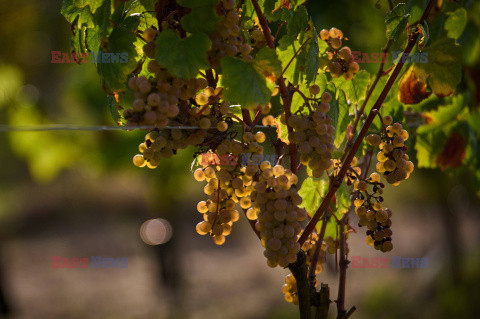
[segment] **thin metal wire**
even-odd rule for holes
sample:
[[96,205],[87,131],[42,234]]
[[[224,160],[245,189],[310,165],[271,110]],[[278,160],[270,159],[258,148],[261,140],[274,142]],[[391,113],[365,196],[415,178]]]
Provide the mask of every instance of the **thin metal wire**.
[[[137,130],[154,129],[158,127],[154,126],[88,126],[65,124],[36,125],[4,125],[0,124],[0,132],[30,132],[53,131],[120,131]],[[194,126],[167,126],[159,129],[174,129],[189,130],[200,129],[200,127]],[[275,128],[275,126],[264,126],[258,125],[253,128]],[[235,126],[241,126],[240,124]]]

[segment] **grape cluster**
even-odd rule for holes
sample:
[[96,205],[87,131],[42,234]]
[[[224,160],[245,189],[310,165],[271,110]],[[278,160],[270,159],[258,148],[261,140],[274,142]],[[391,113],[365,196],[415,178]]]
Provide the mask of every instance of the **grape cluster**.
[[285,283],[282,288],[282,291],[284,295],[285,299],[286,302],[290,302],[297,306],[298,306],[298,298],[297,281],[293,275],[292,274],[288,274],[285,278]]
[[284,293],[284,297],[287,302],[290,302],[294,304],[294,305],[298,305],[299,303],[298,296],[297,283],[295,278],[292,274],[288,274],[285,279],[285,283],[282,288],[282,292]]
[[258,180],[255,184],[251,197],[255,205],[247,213],[247,217],[253,221],[257,216],[257,221],[255,225],[256,230],[260,233],[262,246],[265,248],[264,254],[267,259],[267,264],[272,268],[277,266],[286,267],[288,264],[296,261],[296,255],[300,249],[300,245],[297,241],[298,235],[302,229],[299,223],[307,218],[307,214],[305,210],[297,206],[302,203],[302,198],[298,195],[296,187],[298,180],[297,176],[287,169],[280,165],[276,165],[272,167],[268,161],[264,161],[260,166],[260,170],[258,173]]
[[177,78],[172,77],[166,70],[160,68],[154,60],[151,60],[147,66],[155,73],[155,78],[137,77],[131,77],[128,82],[128,87],[134,91],[135,99],[132,104],[132,108],[125,108],[123,115],[127,122],[127,126],[140,125],[154,125],[161,128],[169,125],[169,119],[173,119],[179,115],[181,108],[186,109],[191,107],[190,99],[195,96],[197,92],[207,87],[207,82],[204,78],[191,79],[187,81]]
[[[199,168],[194,173],[194,178],[198,181],[202,181],[206,180],[207,184],[204,188],[204,193],[209,196],[209,200],[199,202],[196,209],[203,215],[204,221],[197,224],[196,231],[201,235],[211,234],[216,245],[222,245],[225,241],[225,237],[231,233],[233,223],[239,219],[239,213],[235,208],[238,199],[235,194],[229,191],[234,188],[226,185],[234,177],[228,169],[216,168],[209,166],[205,168]],[[239,189],[244,187],[243,181],[240,181]]]
[[401,181],[408,179],[414,168],[414,164],[409,160],[409,156],[405,152],[407,148],[404,143],[408,138],[409,136],[407,131],[403,129],[401,123],[395,123],[392,125],[392,119],[389,115],[383,118],[383,123],[386,127],[385,132],[381,136],[377,134],[371,134],[367,136],[366,140],[368,144],[375,147],[378,146],[380,150],[377,155],[378,162],[376,166],[377,171],[383,174],[387,182],[395,186],[399,185]]
[[331,153],[334,149],[334,141],[335,129],[332,125],[332,119],[326,114],[330,108],[331,95],[326,92],[322,95],[321,102],[314,105],[315,110],[308,114],[299,114],[301,115],[292,114],[288,119],[288,124],[294,129],[294,133],[290,142],[297,144],[300,155],[300,162],[311,169],[311,175],[315,177],[320,177],[324,171],[331,168],[333,164],[331,157]]
[[[221,95],[221,90],[214,90],[208,87],[197,96],[197,100],[201,100],[200,103],[207,103],[204,105],[197,105],[187,102],[179,104],[183,112],[170,121],[170,125],[179,128],[158,129],[154,129],[145,136],[145,141],[139,145],[140,154],[135,155],[133,159],[134,164],[139,167],[143,167],[156,168],[162,158],[169,158],[176,154],[178,149],[184,149],[191,145],[195,146],[203,144],[215,143],[217,140],[225,137],[225,131],[230,127],[225,116],[228,111],[229,104],[218,100]],[[197,129],[181,129],[185,126],[199,127]],[[211,102],[212,98],[217,100],[217,102]],[[218,91],[216,96],[214,91]]]
[[337,78],[343,75],[346,80],[351,80],[355,73],[359,72],[359,66],[357,62],[353,61],[353,56],[350,48],[347,46],[342,47],[342,40],[346,40],[343,35],[342,31],[336,28],[331,28],[330,30],[322,29],[319,34],[321,39],[325,41],[329,46],[326,52],[326,55],[328,59],[327,68],[333,78]]
[[223,0],[216,6],[216,13],[224,19],[219,23],[215,33],[210,35],[212,42],[212,47],[208,53],[208,57],[210,64],[214,67],[219,67],[221,59],[228,56],[234,56],[241,55],[245,61],[252,61],[250,54],[252,50],[251,46],[244,41],[240,35],[240,17],[235,9],[235,0]]
[[[392,232],[390,228],[392,224],[391,219],[392,213],[390,209],[382,207],[383,197],[381,196],[383,192],[384,184],[380,182],[380,175],[374,171],[367,180],[357,180],[354,185],[354,190],[357,191],[357,197],[354,202],[356,214],[359,216],[359,227],[366,226],[368,228],[366,241],[368,245],[374,246],[374,248],[383,252],[391,251],[393,247],[392,242]],[[369,186],[373,186],[372,192],[367,191]]]
[[203,142],[207,134],[206,130],[193,130],[171,129],[159,131],[158,129],[155,129],[145,135],[145,141],[139,145],[139,150],[141,154],[138,154],[133,157],[133,162],[135,166],[142,167],[146,166],[152,169],[156,168],[159,164],[161,159],[171,157],[176,153],[177,149],[183,149],[190,145],[197,145]]
[[225,241],[225,236],[230,235],[232,224],[239,219],[239,214],[235,207],[237,202],[242,209],[247,211],[247,218],[252,212],[252,199],[249,197],[253,190],[253,177],[259,170],[259,165],[253,165],[241,166],[237,159],[244,152],[248,152],[254,155],[259,155],[263,154],[263,147],[259,144],[265,142],[265,136],[263,132],[258,132],[254,134],[251,132],[245,132],[243,136],[244,143],[229,138],[225,139],[216,147],[215,152],[220,156],[226,155],[234,160],[222,165],[211,165],[208,163],[202,163],[204,167],[197,169],[194,173],[194,178],[198,181],[207,181],[207,185],[204,188],[204,193],[209,196],[209,200],[199,202],[196,209],[203,214],[204,220],[197,225],[196,230],[201,235],[210,234],[217,245],[222,245]]

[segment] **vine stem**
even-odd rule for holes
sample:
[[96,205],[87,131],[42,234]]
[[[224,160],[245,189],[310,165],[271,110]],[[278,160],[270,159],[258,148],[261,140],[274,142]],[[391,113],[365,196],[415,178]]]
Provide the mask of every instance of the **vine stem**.
[[[367,92],[365,99],[362,104],[359,110],[357,110],[356,115],[355,121],[352,127],[352,135],[354,135],[356,131],[359,122],[364,112],[366,106],[373,92],[381,77],[385,75],[383,70],[385,63],[384,55],[387,53],[393,41],[392,39],[389,39],[386,45],[382,51],[382,61],[373,83]],[[352,145],[352,139],[349,139],[345,148],[345,152],[343,156],[345,156]]]
[[[288,124],[288,120],[291,115],[291,99],[292,95],[287,87],[283,76],[277,77],[277,79],[283,103],[285,114],[285,118],[287,125],[289,141],[293,136],[293,128]],[[251,0],[253,5],[266,40],[267,44],[271,49],[275,49],[274,40],[271,34],[266,17],[265,17],[257,0]],[[298,157],[296,145],[293,143],[289,143],[291,161],[290,166],[291,171],[295,174],[297,173],[297,157]]]
[[[392,87],[405,63],[402,58],[394,69],[377,100],[373,106],[359,134],[343,163],[339,173],[330,185],[329,189],[320,206],[310,221],[307,225],[298,242],[302,245],[314,229],[320,218],[328,206],[330,201],[340,186],[351,163],[376,115],[375,111],[380,109],[387,95]],[[410,38],[402,56],[409,56],[409,55],[416,43],[420,34],[415,32]],[[421,24],[428,17],[429,13],[435,2],[435,0],[430,0],[420,20]]]
[[345,300],[346,278],[346,272],[349,262],[346,257],[346,243],[345,226],[348,222],[348,215],[352,209],[352,205],[349,210],[339,222],[340,232],[340,257],[339,266],[340,270],[339,283],[338,295],[337,300],[337,318],[342,318],[346,315],[345,304]]
[[300,315],[300,319],[311,319],[311,311],[310,294],[311,296],[310,288],[307,276],[307,272],[306,257],[304,252],[301,249],[297,256],[297,260],[293,263],[288,266],[295,278],[297,283],[297,290],[299,303]]
[[319,257],[322,246],[328,220],[328,214],[325,214],[321,221],[323,221],[321,229],[318,238],[315,249],[314,254],[311,261],[311,265],[310,265],[308,277],[310,284],[311,287],[314,288],[314,284],[316,275],[315,272]]

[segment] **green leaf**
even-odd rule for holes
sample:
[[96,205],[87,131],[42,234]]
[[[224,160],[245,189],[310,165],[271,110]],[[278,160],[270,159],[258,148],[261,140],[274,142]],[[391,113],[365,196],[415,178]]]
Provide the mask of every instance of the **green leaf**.
[[386,36],[388,39],[392,39],[396,41],[406,27],[410,15],[405,13],[405,3],[399,3],[389,12],[385,19],[386,27]]
[[322,93],[326,90],[328,82],[327,78],[325,73],[321,73],[316,77],[314,85],[315,84],[318,85],[320,88],[320,93]]
[[268,76],[273,75],[275,78],[281,75],[282,69],[281,63],[277,56],[276,51],[267,47],[263,47],[255,56],[254,62],[253,64],[255,68],[259,73],[265,75],[263,76]]
[[224,98],[231,103],[238,104],[245,108],[253,107],[259,104],[266,104],[270,99],[273,89],[267,85],[266,78],[258,72],[252,63],[246,62],[238,58],[231,57],[227,57],[222,60],[221,65],[223,74],[221,80],[221,85],[224,89]]
[[460,83],[462,76],[462,54],[461,47],[455,43],[455,40],[450,38],[442,38],[432,44],[423,51],[428,54],[428,63],[414,63],[414,71],[421,82],[427,83],[432,90],[437,96],[442,97],[450,95],[454,93],[457,85]]
[[338,89],[342,89],[345,93],[347,97],[352,103],[356,104],[365,99],[367,88],[370,82],[370,75],[366,70],[361,70],[356,74],[352,80],[346,80],[342,77],[332,79],[332,81]]
[[438,110],[432,111],[425,115],[430,119],[431,123],[420,126],[417,130],[417,134],[425,134],[430,132],[436,130],[440,129],[447,124],[451,124],[452,122],[457,121],[458,116],[466,106],[465,96],[461,95],[457,95],[452,99],[452,103],[438,108]]
[[426,21],[424,21],[424,25],[418,24],[419,29],[420,28],[422,36],[418,42],[418,46],[420,50],[421,51],[422,51],[429,40],[429,33],[428,22]]
[[452,103],[441,107],[434,111],[429,112],[425,115],[431,120],[431,123],[420,126],[417,130],[417,135],[415,149],[417,152],[418,167],[432,168],[436,168],[438,165],[436,161],[437,157],[442,151],[442,147],[445,143],[449,135],[452,128],[460,123],[458,119],[460,118],[462,112],[464,112],[467,103],[463,94],[452,98]]
[[305,209],[311,218],[313,216],[319,207],[327,191],[329,186],[329,181],[325,178],[321,178],[307,177],[303,182],[298,192],[304,201],[299,206]]
[[[98,7],[99,8],[101,6],[104,1],[102,0],[73,0],[74,5],[80,8],[81,7],[85,7],[88,5],[92,13],[95,13]],[[66,2],[71,2],[67,0]]]
[[336,213],[340,214],[341,215],[346,214],[349,209],[351,205],[350,195],[345,183],[342,183],[338,189],[336,193]]
[[297,50],[300,49],[301,45],[298,40],[293,39],[293,42],[291,42],[292,38],[288,36],[285,36],[280,39],[279,43],[279,47],[277,49],[278,56],[281,62],[284,73],[284,77],[292,84],[296,85],[302,82],[303,78],[302,72],[300,71],[300,67],[303,67],[303,62],[306,57],[306,49],[305,45],[302,49],[292,61],[293,56],[294,57]]
[[337,120],[334,126],[336,129],[334,143],[337,148],[342,144],[346,136],[347,126],[349,122],[350,118],[349,113],[349,106],[347,102],[345,94],[343,90],[339,90],[337,96],[336,103],[331,103],[331,107],[337,109],[333,111],[336,116]]
[[462,34],[466,26],[467,22],[467,11],[462,7],[452,12],[447,12],[446,15],[447,17],[444,24],[444,28],[447,32],[447,36],[454,39],[458,39]]
[[[327,222],[327,225],[325,231],[324,238],[332,237],[335,240],[337,240],[339,236],[338,228],[338,224],[333,216],[330,216]],[[320,220],[317,224],[316,228],[318,233],[319,232],[320,232],[322,225],[323,221]]]
[[128,56],[127,63],[116,62],[114,63],[97,63],[97,71],[104,79],[106,87],[113,91],[124,90],[126,87],[127,75],[131,73],[136,68],[137,64],[136,60],[138,55],[137,54],[134,43],[136,40],[135,34],[125,29],[116,27],[112,32],[108,38],[107,48],[106,53],[122,54],[127,52]]
[[348,95],[348,97],[351,102],[356,104],[364,100],[367,92],[367,88],[369,87],[370,81],[371,78],[369,73],[368,72],[364,70],[360,70],[359,72],[355,74],[355,75],[351,81],[352,85],[352,89],[350,91]]
[[288,35],[293,36],[295,36],[306,29],[308,25],[308,13],[305,7],[303,6],[298,6],[294,12],[291,18],[288,22]]
[[263,10],[264,14],[268,20],[268,21],[273,22],[278,20],[281,16],[281,10],[277,10],[274,12],[277,0],[265,0],[263,6]]
[[107,96],[107,104],[109,108],[110,113],[112,117],[112,118],[116,124],[120,124],[121,122],[121,116],[114,97],[110,96]]
[[139,27],[141,31],[149,27],[154,26],[158,28],[158,21],[156,18],[155,3],[158,1],[154,0],[140,0],[132,2],[123,16],[123,22],[118,23],[120,24],[122,23],[128,25],[128,23],[132,23],[132,20],[128,20],[134,17],[138,17],[140,22]]
[[435,168],[438,166],[436,162],[437,156],[441,153],[442,149],[437,145],[443,145],[447,138],[446,134],[442,131],[436,131],[425,134],[418,135],[416,139],[415,146],[417,162],[417,166],[421,168]]
[[78,26],[85,24],[90,27],[94,27],[93,14],[98,7],[96,6],[97,4],[101,5],[103,1],[93,1],[93,3],[95,10],[92,10],[92,7],[88,6],[88,1],[64,0],[60,13],[65,17],[68,22],[72,24],[76,21]]
[[278,127],[276,131],[278,138],[286,144],[288,145],[290,143],[288,133],[288,127],[280,121],[280,116],[276,118]]
[[319,56],[319,51],[318,38],[316,35],[316,28],[312,25],[314,37],[313,35],[307,54],[305,66],[306,80],[308,83],[314,80],[318,73],[320,63]]
[[215,12],[215,5],[206,5],[194,8],[191,12],[184,16],[181,20],[181,24],[184,30],[191,33],[201,32],[208,33],[212,33],[217,30],[217,26],[221,19]]
[[209,66],[207,59],[207,52],[211,46],[211,40],[203,33],[198,33],[192,34],[183,39],[179,38],[172,29],[166,29],[159,34],[155,40],[156,46],[155,59],[159,65],[167,69],[175,77],[186,79],[195,78],[198,73],[199,69],[206,68]]

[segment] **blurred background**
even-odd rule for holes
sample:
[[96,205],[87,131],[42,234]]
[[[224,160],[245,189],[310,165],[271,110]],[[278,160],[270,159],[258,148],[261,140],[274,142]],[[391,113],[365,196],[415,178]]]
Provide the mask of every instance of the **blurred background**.
[[[181,151],[175,158],[165,161],[155,170],[136,168],[131,160],[143,138],[142,132],[119,132],[50,131],[46,132],[0,132],[0,312],[5,317],[16,318],[298,318],[298,308],[284,301],[281,290],[287,270],[268,268],[260,245],[245,220],[239,220],[224,246],[216,247],[210,238],[197,235],[194,227],[201,219],[195,208],[198,201],[203,200],[202,185],[194,181],[190,168],[194,150]],[[348,270],[346,305],[358,307],[353,318],[477,318],[480,307],[480,205],[467,172],[455,178],[436,171],[418,169],[408,181],[395,188],[386,188],[385,201],[393,211],[394,250],[384,255],[366,245],[364,229],[350,235],[349,247],[351,256],[428,258],[428,267],[423,269],[359,268]],[[0,1],[0,124],[18,125],[43,124],[114,125],[94,64],[51,64],[51,51],[69,52],[70,26],[60,14],[61,2],[45,0],[18,0],[14,2]],[[376,1],[341,1],[310,1],[309,9],[318,28],[338,27],[348,36],[351,49],[368,52],[375,48],[377,53],[385,44],[383,20],[387,4],[384,0],[375,8]],[[467,0],[469,18],[466,31],[459,41],[464,47],[464,59],[470,78],[468,86],[479,87],[480,27],[480,3]],[[52,268],[51,256],[128,258],[128,268]],[[320,281],[330,284],[331,300],[336,299],[338,278],[335,266],[335,256],[328,256]],[[376,73],[377,65],[365,64],[361,67]],[[426,1],[416,1],[419,6],[425,7]],[[333,303],[329,314],[336,313]]]

